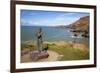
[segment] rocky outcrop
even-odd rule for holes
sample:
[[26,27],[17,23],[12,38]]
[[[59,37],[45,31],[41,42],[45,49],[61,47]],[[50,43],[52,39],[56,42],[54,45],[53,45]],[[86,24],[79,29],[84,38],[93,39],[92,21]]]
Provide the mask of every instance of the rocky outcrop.
[[75,30],[74,31],[76,30],[77,31],[87,31],[89,28],[89,16],[84,16],[86,17],[82,17],[78,20],[68,26],[69,27]]
[[89,37],[89,16],[84,16],[86,17],[82,17],[78,20],[71,24],[67,26],[67,28],[71,28],[72,30],[70,31],[75,32],[81,32],[83,37]]

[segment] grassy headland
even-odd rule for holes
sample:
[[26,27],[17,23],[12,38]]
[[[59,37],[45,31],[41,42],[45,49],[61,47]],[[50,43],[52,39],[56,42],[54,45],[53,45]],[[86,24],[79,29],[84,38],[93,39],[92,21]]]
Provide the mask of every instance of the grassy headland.
[[[57,52],[59,55],[59,57],[61,61],[70,60],[82,60],[89,59],[89,49],[84,45],[79,43],[71,42],[58,41],[52,42],[44,41],[43,45],[44,47],[48,44],[49,49],[47,50],[51,50]],[[36,42],[34,41],[29,41],[21,43],[21,50],[23,51],[27,49],[29,49],[33,51],[36,50]]]

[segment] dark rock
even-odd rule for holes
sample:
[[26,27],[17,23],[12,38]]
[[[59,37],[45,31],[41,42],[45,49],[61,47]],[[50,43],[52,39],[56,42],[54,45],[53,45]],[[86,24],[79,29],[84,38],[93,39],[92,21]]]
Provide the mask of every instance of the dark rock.
[[82,34],[83,37],[89,37],[89,34]]

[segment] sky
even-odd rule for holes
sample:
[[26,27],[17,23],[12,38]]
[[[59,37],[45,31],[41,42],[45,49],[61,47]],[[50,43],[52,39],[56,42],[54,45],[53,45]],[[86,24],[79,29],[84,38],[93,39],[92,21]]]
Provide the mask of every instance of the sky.
[[21,18],[20,16],[21,20],[21,26],[55,26],[64,25],[68,25],[74,22],[80,18],[80,17],[89,16],[89,13],[84,13],[80,12],[82,13],[78,12],[60,12],[56,11],[58,12],[54,11],[46,11],[32,10],[21,10],[21,16],[20,14]]

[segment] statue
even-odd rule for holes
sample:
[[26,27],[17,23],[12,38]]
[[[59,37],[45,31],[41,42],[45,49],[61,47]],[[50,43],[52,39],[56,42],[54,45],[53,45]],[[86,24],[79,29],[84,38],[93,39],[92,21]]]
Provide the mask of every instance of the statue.
[[41,53],[43,49],[43,43],[42,34],[43,36],[42,28],[40,27],[37,33],[37,46],[39,53]]
[[44,49],[43,46],[43,40],[42,36],[43,34],[41,26],[36,34],[37,40],[37,49],[39,50],[31,51],[30,55],[33,61],[36,61],[40,59],[47,58],[48,58],[49,55],[47,51],[48,49],[48,44]]

